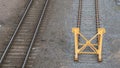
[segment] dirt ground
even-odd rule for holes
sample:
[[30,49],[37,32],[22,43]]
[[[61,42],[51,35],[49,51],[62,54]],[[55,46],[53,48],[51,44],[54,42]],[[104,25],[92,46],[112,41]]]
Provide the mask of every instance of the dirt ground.
[[[39,40],[35,45],[39,45],[40,46],[36,49],[35,49],[38,53],[38,55],[37,55],[33,65],[34,67],[32,68],[119,68],[120,66],[120,43],[120,32],[119,28],[120,24],[120,18],[119,20],[120,14],[120,6],[117,6],[115,2],[115,0],[99,0],[100,17],[101,27],[105,27],[107,32],[104,37],[103,46],[103,62],[99,63],[97,61],[97,57],[91,58],[87,57],[86,59],[80,57],[80,61],[81,60],[83,61],[75,62],[73,61],[74,51],[74,39],[73,35],[71,31],[72,27],[76,27],[77,12],[78,2],[80,0],[49,0],[49,3],[44,20],[42,23],[47,23],[47,25],[44,32],[39,32],[40,39]],[[8,38],[11,33],[8,32],[11,32],[16,27],[17,21],[16,19],[22,14],[26,1],[27,0],[0,0],[0,43],[1,45],[5,45],[8,40]]]

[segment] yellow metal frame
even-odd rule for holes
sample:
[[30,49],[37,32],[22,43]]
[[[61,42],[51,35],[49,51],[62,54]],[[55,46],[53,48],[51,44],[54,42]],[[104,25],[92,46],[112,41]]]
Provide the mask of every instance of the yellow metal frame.
[[[78,55],[81,54],[94,54],[98,55],[98,61],[102,61],[102,47],[103,35],[106,31],[105,28],[100,28],[96,29],[98,30],[98,33],[89,40],[83,35],[80,33],[80,29],[78,28],[72,28],[72,32],[74,33],[74,38],[75,42],[74,40],[75,44],[75,55],[74,60],[77,61],[78,61]],[[86,42],[85,44],[79,43],[79,36],[83,38]],[[84,51],[87,46],[88,46],[94,51],[92,52],[86,52]],[[96,44],[92,44],[92,42],[90,42],[96,38],[97,36],[98,38],[98,42]],[[83,46],[81,47],[79,49],[79,46]],[[96,45],[97,47],[98,48],[95,47]]]

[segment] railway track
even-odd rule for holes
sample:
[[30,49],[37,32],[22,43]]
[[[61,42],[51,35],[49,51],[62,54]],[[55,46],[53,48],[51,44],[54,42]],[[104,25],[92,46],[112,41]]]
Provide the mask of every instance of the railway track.
[[[99,16],[98,1],[99,0],[79,0],[78,15],[77,22],[77,26],[76,28],[72,28],[72,32],[74,33],[75,39],[74,37],[75,41],[75,55],[74,60],[78,61],[78,55],[81,54],[89,54],[89,57],[94,58],[92,57],[96,57],[90,54],[93,54],[98,55],[98,61],[102,61],[102,43],[103,35],[106,31],[105,32],[105,28],[101,28],[100,25]],[[87,57],[85,56],[87,55],[83,56],[83,57]]]
[[98,32],[97,29],[98,28],[100,28],[99,17],[98,2],[98,0],[78,0],[81,2],[79,2],[78,17],[78,21],[77,19],[78,23],[77,21],[77,27],[81,29],[81,31],[83,34],[84,35],[88,38],[90,39],[90,38]]
[[31,59],[33,57],[35,56],[29,57],[29,56],[31,52],[31,50],[36,39],[37,34],[41,25],[42,20],[44,16],[46,8],[48,4],[48,1],[50,0],[45,0],[44,2],[44,6],[42,6],[43,8],[41,9],[41,2],[38,2],[41,0],[29,0],[28,2],[24,13],[20,20],[20,21],[8,44],[6,47],[6,48],[2,54],[1,58],[0,59],[0,68],[32,68],[31,63],[32,65],[32,60],[28,62],[30,63],[28,64],[27,65],[28,59]]

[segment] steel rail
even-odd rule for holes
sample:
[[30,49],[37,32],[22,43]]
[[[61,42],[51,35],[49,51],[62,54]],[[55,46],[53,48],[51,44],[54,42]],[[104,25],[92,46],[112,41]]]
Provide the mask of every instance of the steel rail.
[[99,17],[99,9],[97,8],[99,8],[98,4],[98,0],[95,0],[95,10],[96,22],[96,28],[100,28],[100,24]]
[[[78,12],[77,23],[77,28],[80,28],[81,22],[81,20],[82,16],[81,18],[82,14],[82,0],[79,0]],[[78,41],[80,42],[80,35]]]
[[[99,17],[99,9],[97,8],[99,8],[98,4],[98,0],[95,0],[95,11],[96,23],[96,33],[98,33],[98,28],[100,28],[100,24]],[[97,37],[97,43],[99,40],[99,34]]]
[[38,23],[34,33],[33,36],[32,40],[27,51],[24,61],[22,65],[22,68],[25,68],[25,66],[27,62],[29,56],[34,43],[38,32],[39,28],[41,24],[41,22],[45,13],[47,5],[48,5],[48,1],[50,0],[46,0],[45,4],[44,5],[43,10]]
[[21,26],[24,19],[27,13],[30,8],[31,4],[32,4],[33,0],[29,0],[28,4],[27,5],[23,15],[20,20],[18,25],[17,26],[17,27],[14,32],[14,33],[11,38],[9,42],[2,55],[0,59],[0,64],[1,64],[5,57],[7,53],[9,48],[10,48],[11,44],[13,41],[18,31]]
[[81,22],[81,18],[82,14],[81,16],[82,12],[82,0],[79,0],[79,2],[78,13],[77,26],[79,29],[80,27]]

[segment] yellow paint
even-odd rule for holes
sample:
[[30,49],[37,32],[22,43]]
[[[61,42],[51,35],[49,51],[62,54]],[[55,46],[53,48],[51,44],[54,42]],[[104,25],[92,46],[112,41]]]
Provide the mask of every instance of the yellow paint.
[[[103,34],[106,32],[105,30],[105,28],[99,28],[97,29],[98,30],[98,33],[89,40],[86,37],[80,33],[80,29],[79,28],[72,28],[72,31],[74,33],[74,42],[75,42],[75,57],[74,57],[74,60],[78,61],[78,56],[79,54],[95,54],[98,55],[98,61],[102,61],[102,41],[103,41]],[[79,40],[79,38],[78,38],[80,36],[82,39],[84,39],[86,42],[85,44],[79,43],[78,39]],[[93,52],[86,52],[84,51],[86,49],[86,47],[90,47],[93,50]],[[96,37],[98,37],[98,42],[96,44],[93,44],[90,42],[95,39]],[[81,46],[80,48],[77,47]],[[94,46],[97,46],[97,47]],[[99,47],[97,48],[97,47]]]

